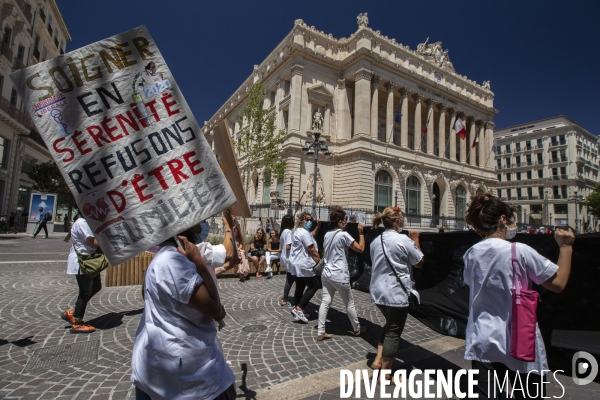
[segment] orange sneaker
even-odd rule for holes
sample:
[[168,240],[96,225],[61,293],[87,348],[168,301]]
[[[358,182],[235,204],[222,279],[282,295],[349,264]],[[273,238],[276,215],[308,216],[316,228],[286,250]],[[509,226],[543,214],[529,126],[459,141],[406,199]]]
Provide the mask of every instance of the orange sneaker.
[[72,314],[71,310],[66,310],[61,314],[61,318],[72,325],[75,323],[74,315]]
[[96,329],[93,326],[81,323],[77,324],[73,324],[69,332],[74,333],[90,333],[95,332]]

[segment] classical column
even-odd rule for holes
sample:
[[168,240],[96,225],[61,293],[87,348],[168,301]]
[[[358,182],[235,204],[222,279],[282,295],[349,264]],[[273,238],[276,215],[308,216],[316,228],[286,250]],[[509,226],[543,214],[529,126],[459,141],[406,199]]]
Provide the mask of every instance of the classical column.
[[421,124],[421,102],[423,95],[418,93],[413,96],[415,102],[414,125],[414,149],[422,151],[421,146],[421,139],[422,135]]
[[487,122],[485,128],[486,126],[486,139],[487,163],[486,167],[490,169],[494,169],[494,162],[495,156],[492,151],[494,142],[494,132],[493,130],[496,125],[492,122]]
[[445,112],[447,105],[442,103],[438,105],[439,115],[438,125],[439,127],[439,157],[445,158],[446,147],[445,128]]
[[400,90],[401,96],[401,115],[402,113],[401,122],[400,145],[405,148],[408,147],[408,96],[411,92],[407,88],[403,88]]
[[459,139],[460,144],[459,145],[460,147],[459,152],[460,162],[462,163],[466,163],[467,146],[466,139],[465,140],[461,139]]
[[435,102],[433,99],[426,99],[427,109],[427,117],[426,121],[427,125],[427,154],[434,154],[435,143],[434,142],[434,126],[433,109]]
[[386,117],[386,143],[392,143],[393,141],[394,114],[394,89],[396,85],[393,81],[389,81],[385,86],[387,90]]
[[[476,137],[478,131],[482,130],[483,122],[480,120],[472,120],[470,126],[469,145],[471,146]],[[477,164],[477,153],[476,148],[470,148],[469,159],[469,164],[476,166]]]
[[300,130],[301,103],[302,91],[302,87],[303,77],[302,77],[304,66],[300,64],[293,64],[291,72],[292,76],[291,81],[290,100],[290,104],[288,118],[288,125],[289,131],[294,131],[299,134]]
[[380,80],[380,76],[373,76],[371,84],[371,104],[370,119],[371,137],[374,139],[378,139],[378,87]]
[[330,104],[326,104],[325,107],[324,114],[323,127],[322,127],[324,135],[330,135],[330,117],[331,111]]
[[369,70],[362,68],[355,73],[354,105],[354,134],[361,136],[370,136],[370,90],[372,74]]
[[456,161],[456,137],[457,139],[456,131],[452,128],[454,127],[455,119],[456,118],[458,114],[456,110],[452,108],[452,109],[449,110],[450,123],[449,146],[449,155],[450,160]]
[[485,130],[485,126],[486,125],[482,124],[479,131],[477,147],[478,151],[478,161],[477,165],[482,168],[485,168],[486,158]]
[[352,131],[352,120],[348,95],[345,78],[341,76],[337,83],[338,96],[337,97],[338,103],[335,115],[337,119],[336,139],[346,140],[350,140]]
[[279,104],[281,100],[283,97],[283,88],[282,79],[278,78],[276,82],[276,87],[275,104],[276,108],[275,111],[276,119],[276,123],[277,129],[282,129],[284,128],[283,117],[283,111],[279,111]]

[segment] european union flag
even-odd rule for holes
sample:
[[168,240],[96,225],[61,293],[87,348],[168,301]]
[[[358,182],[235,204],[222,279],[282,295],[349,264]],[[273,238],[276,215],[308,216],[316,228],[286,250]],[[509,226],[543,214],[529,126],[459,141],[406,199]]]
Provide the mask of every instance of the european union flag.
[[400,112],[396,112],[395,117],[395,122],[398,123],[400,122],[402,115]]

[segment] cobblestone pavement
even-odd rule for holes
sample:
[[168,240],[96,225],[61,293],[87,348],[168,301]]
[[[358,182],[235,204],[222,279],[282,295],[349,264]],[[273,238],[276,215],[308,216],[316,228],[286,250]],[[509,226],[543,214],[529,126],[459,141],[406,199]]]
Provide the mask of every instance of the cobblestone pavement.
[[[130,362],[134,336],[144,307],[139,286],[103,288],[88,305],[86,319],[99,329],[91,335],[74,335],[69,333],[68,326],[58,315],[75,302],[77,287],[74,277],[66,275],[67,244],[62,241],[63,235],[55,235],[46,241],[21,237],[5,240],[0,234],[0,399],[129,399],[134,397],[130,377]],[[373,355],[384,319],[365,293],[354,292],[360,323],[369,327],[369,332],[360,339],[351,335],[351,326],[340,298],[336,296],[328,315],[327,331],[336,335],[331,341],[315,342],[320,290],[308,307],[310,324],[295,324],[289,310],[278,305],[284,283],[282,275],[270,280],[253,278],[243,283],[235,279],[220,280],[221,297],[228,312],[227,325],[219,334],[225,355],[237,377],[238,397],[253,398],[256,392],[300,378],[315,377],[317,373],[363,362]],[[399,355],[421,344],[430,343],[442,337],[409,317],[399,350]],[[336,389],[310,398],[333,398]],[[459,353],[452,362],[459,366],[462,357]]]
[[[58,317],[60,313],[74,303],[77,295],[77,286],[74,278],[66,274],[66,262],[41,262],[45,260],[66,260],[68,245],[62,241],[62,235],[56,235],[44,241],[22,237],[0,241],[0,398],[13,399],[79,399],[132,398],[133,392],[130,382],[130,360],[135,332],[144,308],[139,286],[103,288],[88,305],[85,318],[99,329],[91,335],[69,334],[68,325]],[[336,335],[332,341],[316,342],[316,321],[321,292],[319,291],[308,308],[311,315],[309,325],[294,323],[289,309],[278,306],[284,282],[282,277],[277,276],[270,280],[253,278],[246,282],[230,279],[220,280],[221,296],[228,311],[227,325],[219,334],[226,357],[230,362],[238,380],[238,393],[250,398],[255,390],[361,360],[374,351],[383,318],[364,293],[355,292],[355,300],[361,324],[369,326],[370,330],[363,339],[351,336],[351,326],[339,297],[335,298],[328,319],[328,331]],[[409,317],[401,348],[432,339],[439,336]],[[67,356],[77,354],[76,360]]]

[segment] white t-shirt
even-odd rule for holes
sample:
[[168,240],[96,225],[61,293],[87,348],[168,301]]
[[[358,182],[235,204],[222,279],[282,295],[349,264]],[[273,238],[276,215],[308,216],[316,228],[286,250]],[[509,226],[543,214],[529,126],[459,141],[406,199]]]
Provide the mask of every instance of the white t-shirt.
[[292,231],[286,228],[280,235],[280,247],[282,250],[280,259],[280,263],[286,268],[286,271],[291,273],[295,276],[293,268],[288,261],[291,250],[288,252],[286,248],[289,243],[291,246],[292,234],[291,236]]
[[313,244],[318,251],[317,245],[311,233],[303,227],[298,227],[292,231],[291,253],[289,260],[295,273],[295,276],[300,277],[311,277],[315,276],[312,267],[316,264],[307,248]]
[[[483,362],[501,362],[511,370],[525,373],[532,370],[540,371],[548,368],[543,340],[539,329],[536,325],[536,360],[532,362],[521,361],[510,356],[510,323],[512,315],[512,304],[513,270],[511,254],[511,243],[503,239],[491,238],[478,243],[470,248],[464,255],[464,279],[470,290],[470,307],[466,333],[466,344],[465,359]],[[516,252],[521,275],[526,273],[528,280],[540,284],[546,281],[556,273],[558,266],[539,254],[533,248],[521,243],[517,243]]]
[[342,283],[350,283],[350,277],[348,267],[348,249],[355,240],[347,232],[337,229],[326,233],[324,237],[323,247],[324,251],[325,265],[322,274],[323,277],[335,282]]
[[[399,276],[407,290],[411,291],[412,294],[419,298],[419,293],[415,290],[414,291],[409,267],[419,263],[423,258],[423,254],[417,247],[415,242],[406,235],[397,232],[391,229],[386,229],[382,234],[387,256],[389,259],[390,263],[389,265],[382,250],[381,238],[377,237],[371,244],[370,252],[372,261],[372,275],[370,285],[370,292],[372,301],[376,304],[395,307],[408,307],[408,296],[396,278],[396,274]],[[390,264],[394,268],[394,272],[390,267]]]
[[133,349],[131,381],[154,399],[213,399],[228,388],[235,380],[235,376],[227,364],[217,344],[217,330],[213,319],[202,314],[188,305],[190,299],[196,287],[202,284],[202,280],[196,271],[195,265],[171,246],[165,246],[158,251],[148,268],[145,279],[145,308],[137,331]]
[[75,275],[79,274],[79,265],[76,251],[75,253],[74,247],[81,254],[95,254],[96,248],[92,247],[87,241],[87,238],[95,238],[95,236],[84,218],[81,217],[76,220],[71,229],[71,234],[72,246],[68,257],[67,274]]

